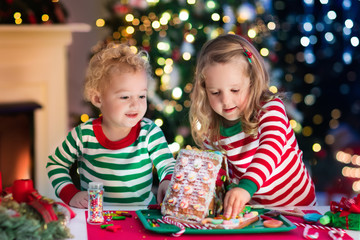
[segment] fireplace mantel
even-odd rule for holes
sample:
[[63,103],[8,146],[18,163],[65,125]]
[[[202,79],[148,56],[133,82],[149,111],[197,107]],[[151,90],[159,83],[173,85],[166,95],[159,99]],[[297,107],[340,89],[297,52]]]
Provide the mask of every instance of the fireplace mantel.
[[68,124],[67,91],[68,47],[72,41],[72,32],[86,32],[90,31],[90,26],[86,24],[54,24],[52,25],[0,25],[0,103],[35,102],[43,107],[35,111],[34,120],[34,136],[35,140],[34,153],[34,170],[35,174],[34,179],[36,189],[43,195],[55,198],[54,192],[48,180],[45,168],[48,156],[64,138],[69,129]]

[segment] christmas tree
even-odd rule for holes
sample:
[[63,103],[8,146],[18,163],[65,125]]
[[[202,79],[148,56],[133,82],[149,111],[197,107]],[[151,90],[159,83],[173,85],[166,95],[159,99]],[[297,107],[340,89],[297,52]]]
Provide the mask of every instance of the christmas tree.
[[[296,2],[278,1],[274,2],[275,12],[282,23],[275,36],[278,41],[278,48],[276,52],[279,59],[278,65],[283,71],[282,76],[282,82],[286,90],[291,92],[291,99],[303,116],[301,127],[293,128],[298,133],[297,137],[301,148],[304,152],[304,158],[309,159],[312,166],[313,176],[317,189],[326,191],[330,193],[340,193],[348,195],[360,189],[353,181],[360,178],[360,174],[355,174],[360,162],[344,160],[340,153],[344,151],[351,155],[359,154],[357,150],[360,145],[357,137],[360,128],[359,121],[359,76],[360,72],[358,67],[359,63],[359,20],[358,11],[360,6],[358,1],[309,1],[305,0]],[[351,163],[353,166],[343,166]],[[353,174],[349,174],[349,167]]]
[[310,163],[318,190],[326,190],[333,181],[337,184],[353,179],[343,175],[341,171],[344,163],[335,160],[335,154],[345,146],[338,148],[336,131],[344,124],[351,125],[355,132],[360,129],[359,112],[360,114],[359,87],[359,46],[359,30],[358,1],[345,0],[340,2],[323,0],[319,1],[306,0],[302,1],[263,0],[245,1],[182,0],[146,1],[129,0],[117,1],[107,1],[108,16],[97,20],[96,25],[110,29],[109,37],[93,48],[94,53],[109,41],[124,42],[148,51],[153,68],[156,82],[149,90],[149,110],[147,116],[155,121],[163,130],[173,152],[188,144],[193,145],[188,122],[189,94],[192,88],[192,81],[197,53],[206,41],[224,33],[232,33],[241,35],[249,39],[257,48],[265,59],[271,74],[271,92],[281,91],[286,93],[287,111],[300,146],[304,153],[304,161]]
[[97,26],[104,26],[110,29],[111,33],[107,39],[94,47],[93,52],[97,51],[110,41],[125,42],[148,52],[153,69],[156,82],[149,90],[149,109],[147,116],[155,121],[163,130],[173,152],[177,152],[181,148],[188,144],[193,145],[188,120],[188,110],[190,105],[189,94],[192,89],[192,81],[196,63],[196,55],[206,41],[219,35],[227,32],[243,35],[263,49],[263,53],[269,60],[277,59],[271,54],[274,47],[271,31],[266,25],[270,22],[275,26],[274,19],[270,13],[265,11],[264,2],[260,1],[204,1],[187,0],[189,1],[108,1],[106,8],[109,13],[108,17],[97,21]]
[[67,20],[67,12],[63,5],[59,1],[49,0],[0,0],[0,24],[52,24],[65,23]]

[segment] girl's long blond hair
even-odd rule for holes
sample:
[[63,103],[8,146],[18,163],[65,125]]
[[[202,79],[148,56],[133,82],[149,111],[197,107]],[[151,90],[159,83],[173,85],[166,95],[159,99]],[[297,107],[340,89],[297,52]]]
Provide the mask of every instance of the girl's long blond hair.
[[[220,138],[220,129],[222,117],[213,111],[211,107],[206,93],[204,71],[209,66],[218,63],[227,63],[235,59],[245,58],[247,65],[246,69],[250,78],[250,89],[248,102],[240,119],[244,132],[256,137],[259,123],[258,113],[262,108],[262,103],[268,101],[276,97],[273,93],[269,91],[269,75],[265,67],[264,60],[254,46],[244,38],[238,35],[230,34],[220,36],[205,43],[200,52],[197,62],[192,93],[190,94],[191,104],[189,115],[192,136],[195,142],[199,146],[204,148],[203,144],[206,138],[214,148],[221,149],[216,143]],[[245,53],[245,50],[250,51],[252,55],[250,61]]]

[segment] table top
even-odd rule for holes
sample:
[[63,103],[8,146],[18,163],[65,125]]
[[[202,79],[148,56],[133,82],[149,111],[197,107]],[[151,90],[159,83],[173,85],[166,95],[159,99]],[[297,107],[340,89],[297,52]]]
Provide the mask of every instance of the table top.
[[[72,208],[75,213],[76,213],[76,217],[70,220],[68,226],[70,230],[72,235],[74,236],[73,240],[83,240],[88,239],[87,234],[87,227],[86,223],[85,214],[86,209],[82,209]],[[146,209],[146,206],[104,206],[104,210],[111,210],[132,211]],[[329,206],[315,206],[311,207],[308,206],[304,207],[297,207],[298,209],[303,210],[315,210],[323,214],[330,210]],[[360,240],[360,232],[358,231],[346,230],[346,233],[355,240]],[[293,210],[295,207],[271,207],[271,209],[288,210]]]

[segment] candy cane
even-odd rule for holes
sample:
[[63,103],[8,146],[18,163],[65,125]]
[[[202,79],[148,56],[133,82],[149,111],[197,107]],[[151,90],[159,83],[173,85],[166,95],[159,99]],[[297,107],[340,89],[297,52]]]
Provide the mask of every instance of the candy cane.
[[185,226],[182,224],[178,222],[176,222],[164,216],[162,219],[161,221],[161,219],[157,219],[158,222],[168,224],[174,225],[180,228],[180,230],[179,232],[171,234],[175,237],[178,237],[182,235],[185,231]]
[[186,223],[182,223],[185,227],[190,228],[202,230],[210,229],[212,229],[204,226],[195,225]]
[[[344,235],[344,233],[342,232],[337,231],[333,230],[332,230],[328,232],[329,236],[334,240],[342,240],[342,238]],[[339,237],[336,237],[336,235],[339,235]]]
[[313,234],[309,234],[308,232],[311,227],[310,225],[306,225],[306,227],[304,229],[303,233],[303,237],[306,239],[318,239],[319,235],[319,234],[320,233],[316,232]]
[[344,233],[346,232],[342,229],[332,227],[322,226],[315,225],[311,225],[300,223],[295,223],[293,224],[297,226],[304,227],[309,226],[316,229],[326,230],[330,231],[333,230]]

